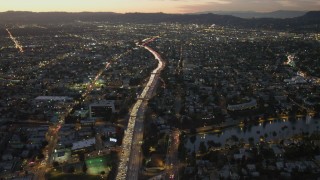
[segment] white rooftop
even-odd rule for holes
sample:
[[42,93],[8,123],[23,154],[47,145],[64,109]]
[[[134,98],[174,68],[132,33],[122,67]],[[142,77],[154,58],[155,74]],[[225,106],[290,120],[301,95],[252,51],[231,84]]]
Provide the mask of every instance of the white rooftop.
[[94,145],[96,141],[95,138],[91,138],[89,139],[76,142],[75,141],[72,145],[72,150],[80,149]]
[[55,101],[59,101],[72,100],[72,98],[67,96],[37,96],[39,97],[35,98],[35,100],[45,100],[50,101],[48,100]]
[[90,106],[109,106],[107,105],[111,106],[114,106],[115,100],[101,100],[96,102],[95,102],[89,105]]

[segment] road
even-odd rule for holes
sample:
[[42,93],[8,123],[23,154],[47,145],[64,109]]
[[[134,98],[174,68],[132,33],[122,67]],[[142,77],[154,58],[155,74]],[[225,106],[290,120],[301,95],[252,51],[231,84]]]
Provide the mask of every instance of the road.
[[16,39],[9,30],[10,29],[6,29],[6,30],[9,35],[10,39],[14,42],[15,46],[19,51],[19,52],[23,53],[24,52],[23,48],[18,41],[17,39],[16,41]]
[[139,171],[141,166],[142,158],[141,143],[143,139],[143,115],[138,118],[137,117],[135,128],[133,135],[133,141],[131,149],[131,153],[128,164],[128,172],[127,179],[138,179]]
[[180,169],[182,165],[179,163],[178,154],[178,149],[180,141],[180,132],[179,130],[175,130],[171,132],[168,142],[168,147],[165,162],[165,171],[149,179],[150,180],[157,180],[168,179],[172,180],[175,179],[179,179],[179,169]]
[[[67,106],[65,111],[60,117],[59,123],[53,127],[53,132],[51,141],[49,141],[48,150],[48,164],[51,164],[51,156],[58,141],[58,136],[60,128],[63,126],[65,119],[71,112],[76,105],[82,102],[80,101],[76,101],[74,102],[68,106]],[[90,92],[94,90],[96,81],[99,79],[105,69],[107,69],[110,67],[111,63],[117,60],[128,53],[129,51],[126,52],[121,54],[111,59],[110,62],[106,62],[106,65],[98,71],[98,72],[95,77],[92,81],[87,87],[83,94],[81,95],[83,103],[89,95],[91,93]]]
[[[146,45],[148,43],[142,43],[144,44],[139,46],[144,48],[154,55],[155,59],[159,62],[157,68],[152,71],[149,80],[143,90],[141,94],[138,98],[131,111],[129,120],[127,128],[125,132],[122,144],[122,151],[118,168],[118,173],[116,179],[120,180],[124,179],[137,180],[139,173],[141,165],[142,156],[141,149],[141,143],[143,139],[143,125],[144,113],[146,109],[147,105],[147,101],[151,98],[154,92],[156,85],[160,78],[159,74],[165,68],[165,63],[159,54],[151,48]],[[153,41],[156,38],[152,38]]]
[[178,156],[178,150],[180,138],[180,134],[179,130],[174,130],[170,135],[169,141],[168,150],[166,157],[166,166],[167,178],[170,179],[178,179],[179,169],[180,166]]
[[35,175],[36,179],[39,180],[45,179],[45,173],[51,168],[52,162],[52,156],[58,142],[59,136],[59,132],[61,128],[64,124],[65,123],[65,119],[71,112],[76,105],[86,101],[86,100],[91,92],[95,87],[95,83],[100,77],[105,69],[107,69],[110,67],[111,63],[117,60],[130,52],[132,50],[129,50],[125,52],[112,58],[109,62],[107,60],[106,65],[104,65],[98,72],[95,77],[92,81],[87,87],[83,94],[82,95],[80,101],[76,100],[70,104],[66,105],[66,107],[64,107],[65,111],[59,116],[59,122],[50,126],[48,132],[49,137],[48,141],[48,145],[46,147],[43,151],[44,157],[45,155],[45,159],[43,162],[35,164],[34,168],[32,168],[31,173],[32,171]]

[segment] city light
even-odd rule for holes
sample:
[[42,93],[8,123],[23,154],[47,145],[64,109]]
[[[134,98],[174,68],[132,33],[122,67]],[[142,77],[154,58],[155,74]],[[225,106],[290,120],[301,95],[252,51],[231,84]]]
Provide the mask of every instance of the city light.
[[7,30],[6,28],[6,30],[8,33],[11,40],[15,43],[15,46],[22,54],[24,51],[22,47],[18,41],[16,39],[11,33],[8,28]]

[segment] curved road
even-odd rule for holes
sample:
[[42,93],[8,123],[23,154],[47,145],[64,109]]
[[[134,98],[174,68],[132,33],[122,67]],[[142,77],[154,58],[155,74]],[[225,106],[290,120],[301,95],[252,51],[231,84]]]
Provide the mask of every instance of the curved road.
[[[157,68],[152,71],[148,82],[131,111],[127,129],[126,130],[124,135],[122,147],[122,151],[118,168],[118,173],[116,179],[119,180],[129,179],[132,180],[137,180],[138,178],[139,172],[141,165],[142,156],[141,151],[141,143],[143,139],[143,125],[144,113],[146,109],[147,105],[147,101],[151,98],[156,86],[156,85],[160,78],[160,72],[164,69],[165,65],[164,61],[158,53],[144,43],[141,47],[143,47],[147,50],[154,55],[155,59],[159,62]],[[154,40],[155,38],[151,39]]]

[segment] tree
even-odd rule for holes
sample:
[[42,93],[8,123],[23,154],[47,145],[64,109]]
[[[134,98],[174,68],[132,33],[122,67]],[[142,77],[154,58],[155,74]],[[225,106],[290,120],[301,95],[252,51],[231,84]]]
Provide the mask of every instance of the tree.
[[84,163],[82,169],[83,173],[86,173],[87,171],[87,167],[86,163]]
[[274,130],[273,132],[273,135],[274,137],[278,135],[277,134]]
[[199,150],[201,154],[203,154],[207,152],[207,148],[206,147],[205,142],[201,141],[199,145]]
[[43,159],[44,158],[44,154],[40,152],[37,157],[37,159]]
[[182,161],[184,161],[187,156],[187,150],[184,146],[183,143],[180,143],[178,147],[178,158]]
[[104,135],[101,135],[101,139],[102,141],[106,141],[107,139],[108,138]]
[[249,138],[248,139],[249,143],[252,147],[254,144],[254,139],[255,138],[251,137]]
[[79,161],[82,162],[85,160],[85,156],[84,153],[80,152],[79,154],[78,152]]
[[48,145],[48,141],[44,141],[41,143],[42,147],[43,148]]
[[194,144],[196,140],[196,135],[195,137],[194,135],[190,137],[190,141],[193,145]]
[[59,165],[60,164],[56,161],[54,161],[52,165],[53,165],[54,168],[57,168]]
[[197,132],[196,128],[191,128],[190,130],[190,134],[196,134]]
[[213,140],[208,140],[207,142],[208,148],[214,147],[215,144]]
[[117,176],[116,171],[117,167],[116,169],[117,166],[115,165],[113,166],[112,166],[111,170],[108,174],[107,178],[108,180],[112,180],[116,179],[116,174]]
[[209,161],[213,162],[217,162],[219,159],[219,155],[218,151],[211,151],[209,154]]
[[239,139],[236,135],[232,135],[231,138],[234,142],[238,142],[239,140]]
[[74,173],[75,169],[74,166],[71,166],[69,167],[67,172],[70,173]]

